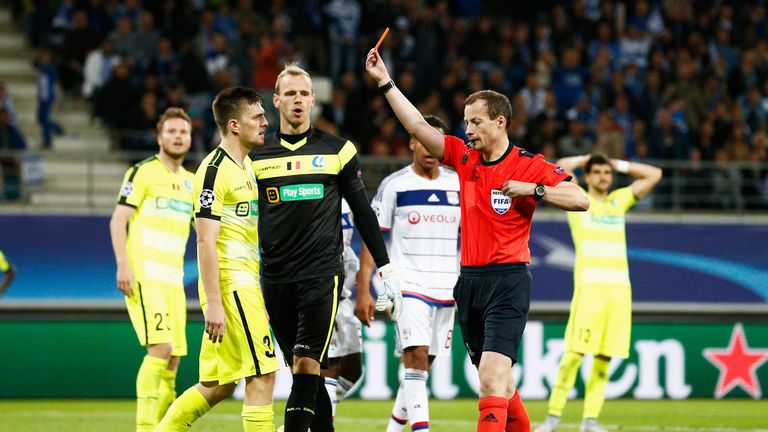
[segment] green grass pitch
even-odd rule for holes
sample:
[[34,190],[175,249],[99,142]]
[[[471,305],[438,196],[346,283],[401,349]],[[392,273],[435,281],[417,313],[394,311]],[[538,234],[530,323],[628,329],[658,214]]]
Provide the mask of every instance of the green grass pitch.
[[[726,400],[642,401],[626,399],[606,401],[601,419],[609,430],[652,432],[660,431],[681,432],[768,432],[768,400]],[[129,432],[133,430],[134,402],[129,400],[0,400],[0,432],[89,432],[94,431]],[[392,401],[345,400],[339,406],[337,417],[337,432],[380,432],[385,430]],[[441,432],[474,431],[476,422],[476,400],[462,399],[451,401],[430,401],[431,417],[431,430]],[[240,409],[241,403],[237,401],[226,401],[215,408],[193,426],[191,432],[218,431],[241,431]],[[562,431],[578,430],[582,405],[582,400],[569,401],[563,420]],[[534,425],[542,420],[546,412],[546,401],[530,401],[526,403]],[[278,427],[282,422],[283,400],[275,403],[276,421]]]

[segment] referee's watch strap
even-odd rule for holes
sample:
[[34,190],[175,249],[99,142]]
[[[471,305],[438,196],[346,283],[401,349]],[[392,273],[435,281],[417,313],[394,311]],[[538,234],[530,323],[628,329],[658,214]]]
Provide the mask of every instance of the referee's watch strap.
[[390,81],[380,86],[378,86],[378,89],[381,94],[385,94],[388,91],[395,87],[395,83],[392,79]]

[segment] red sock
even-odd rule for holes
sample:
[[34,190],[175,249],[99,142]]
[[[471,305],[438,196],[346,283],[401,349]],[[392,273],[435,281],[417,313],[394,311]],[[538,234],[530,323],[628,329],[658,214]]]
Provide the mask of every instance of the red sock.
[[519,395],[519,391],[515,391],[514,395],[508,402],[507,420],[505,432],[530,432],[530,420],[525,407]]
[[479,400],[479,408],[480,414],[478,420],[477,432],[504,432],[507,418],[508,400],[502,397],[488,396],[490,397],[484,397]]

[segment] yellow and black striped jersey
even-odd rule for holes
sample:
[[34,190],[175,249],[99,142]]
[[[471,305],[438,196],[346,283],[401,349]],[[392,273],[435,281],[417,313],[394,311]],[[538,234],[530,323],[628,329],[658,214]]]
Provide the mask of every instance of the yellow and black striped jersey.
[[612,191],[603,202],[587,193],[590,203],[589,210],[584,212],[567,212],[568,220],[575,248],[576,255],[574,267],[574,276],[575,286],[580,289],[597,289],[596,293],[601,293],[600,289],[611,288],[630,288],[630,282],[627,255],[625,225],[625,213],[638,202],[630,186]]
[[183,263],[192,217],[193,186],[191,173],[182,167],[174,174],[156,155],[132,166],[126,173],[118,198],[118,204],[132,207],[136,209],[129,219],[129,229],[126,248],[131,267],[137,279],[146,284],[151,283],[183,289]]
[[261,198],[259,203],[261,252],[263,277],[268,280],[286,282],[343,272],[342,258],[343,246],[341,226],[341,196],[364,189],[362,181],[356,147],[352,142],[332,135],[312,127],[304,136],[282,137],[277,133],[267,138],[265,144],[252,152],[253,166]]
[[[242,167],[220,146],[204,158],[195,175],[194,188],[197,199],[194,204],[196,219],[203,218],[217,220],[221,222],[217,245],[220,286],[223,294],[233,287],[259,287],[258,218],[259,214],[258,203],[259,194],[255,184],[250,158],[246,156]],[[205,303],[205,295],[201,277],[199,287],[201,303]]]

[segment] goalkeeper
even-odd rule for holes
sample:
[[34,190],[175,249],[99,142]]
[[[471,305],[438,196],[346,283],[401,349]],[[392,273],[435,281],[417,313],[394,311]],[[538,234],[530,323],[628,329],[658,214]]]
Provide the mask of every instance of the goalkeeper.
[[[342,258],[343,249],[341,215],[341,197],[345,197],[354,215],[354,222],[382,272],[393,272],[375,215],[369,204],[361,177],[356,148],[351,141],[328,134],[312,126],[310,113],[315,104],[312,81],[308,73],[295,65],[288,65],[277,77],[273,101],[280,114],[279,131],[266,139],[265,145],[252,154],[254,172],[259,190],[259,235],[261,250],[264,299],[278,343],[292,369],[293,381],[285,412],[285,432],[324,432],[333,430],[331,403],[319,370],[328,366],[328,349],[345,273]],[[388,278],[388,297],[381,303],[394,303],[393,319],[400,313],[400,289]]]
[[[597,420],[605,398],[605,387],[609,377],[609,365],[611,357],[628,358],[631,326],[631,292],[626,249],[625,226],[625,213],[640,199],[650,193],[662,177],[661,169],[646,164],[610,159],[603,155],[597,154],[563,158],[557,163],[568,172],[583,167],[590,206],[588,212],[567,214],[576,252],[574,271],[574,294],[565,335],[565,352],[561,360],[556,382],[550,394],[548,416],[536,432],[554,432],[558,427],[568,394],[572,388],[584,354],[591,353],[594,357],[591,373],[585,384],[586,390],[581,432],[605,432]],[[615,171],[626,173],[635,178],[631,185],[609,192]]]

